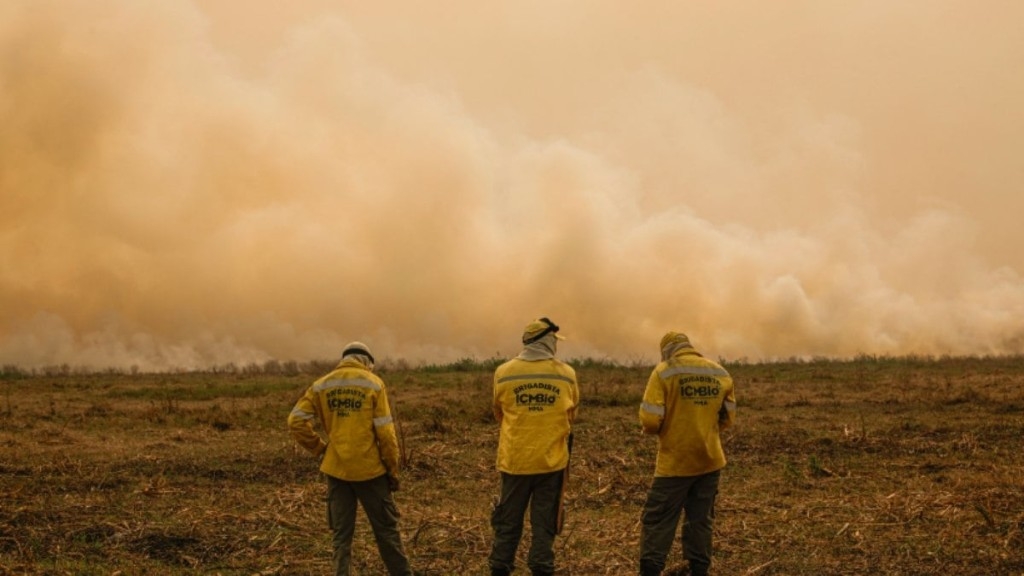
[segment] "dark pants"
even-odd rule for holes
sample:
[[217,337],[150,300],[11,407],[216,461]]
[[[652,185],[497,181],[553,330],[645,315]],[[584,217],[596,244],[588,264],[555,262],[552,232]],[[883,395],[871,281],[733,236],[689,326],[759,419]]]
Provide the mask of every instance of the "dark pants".
[[562,471],[531,475],[515,475],[502,473],[501,498],[492,513],[491,522],[494,533],[494,541],[489,563],[492,572],[498,574],[509,574],[514,569],[515,555],[521,538],[526,510],[529,505],[532,536],[528,557],[528,566],[535,574],[553,574],[555,567],[553,546],[556,530],[557,512],[563,475]]
[[371,525],[379,552],[390,576],[411,576],[412,572],[401,542],[397,524],[399,516],[385,475],[367,481],[353,482],[345,481],[328,476],[327,510],[329,526],[333,534],[335,576],[348,576],[351,558],[351,548],[355,527],[357,504],[361,504]]
[[714,505],[718,489],[720,470],[705,475],[690,477],[655,477],[643,509],[640,560],[641,576],[658,576],[664,568],[678,525],[681,513],[685,513],[682,537],[684,556],[689,562],[691,574],[701,576],[706,575],[711,565],[712,553],[712,532],[714,517]]

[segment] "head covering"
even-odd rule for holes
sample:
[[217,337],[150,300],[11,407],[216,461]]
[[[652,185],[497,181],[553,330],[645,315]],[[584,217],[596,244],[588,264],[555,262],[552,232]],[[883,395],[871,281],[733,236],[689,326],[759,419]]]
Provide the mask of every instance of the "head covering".
[[527,324],[523,332],[522,339],[524,346],[522,351],[517,357],[524,360],[532,361],[553,358],[557,347],[557,340],[565,339],[557,334],[560,327],[544,316]]
[[342,359],[353,359],[361,363],[368,369],[372,370],[375,360],[368,347],[360,341],[353,341],[346,345],[342,354]]
[[685,333],[670,331],[664,335],[660,342],[661,360],[666,361],[674,355],[679,350],[685,348],[693,349],[688,337]]
[[555,339],[564,339],[556,334],[561,328],[546,317],[543,317],[532,321],[524,328],[522,339],[523,344],[529,344],[539,340],[550,333],[555,335]]

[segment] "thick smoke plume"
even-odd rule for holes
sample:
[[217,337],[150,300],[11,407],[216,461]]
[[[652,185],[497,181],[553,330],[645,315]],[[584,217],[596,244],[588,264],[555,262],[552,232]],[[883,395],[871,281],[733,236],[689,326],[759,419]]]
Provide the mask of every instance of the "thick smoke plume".
[[1024,4],[943,1],[895,6],[890,2],[678,5],[634,6],[616,2],[297,2],[17,0],[0,5],[0,365],[189,368],[233,363],[334,358],[348,340],[365,340],[381,358],[434,362],[515,354],[522,325],[543,314],[563,325],[562,356],[653,361],[661,334],[681,329],[707,354],[730,360],[858,354],[1024,354],[1024,239],[1022,62]]

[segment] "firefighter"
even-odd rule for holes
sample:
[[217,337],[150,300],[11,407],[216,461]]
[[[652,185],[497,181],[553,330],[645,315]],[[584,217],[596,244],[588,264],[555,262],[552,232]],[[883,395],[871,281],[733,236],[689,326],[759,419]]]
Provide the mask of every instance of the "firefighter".
[[715,501],[718,490],[720,472],[726,463],[719,432],[733,423],[736,408],[733,381],[725,369],[696,352],[685,333],[669,332],[660,341],[661,361],[650,375],[639,412],[642,429],[645,434],[658,435],[659,446],[654,477],[643,509],[640,557],[640,576],[659,576],[663,570],[674,538],[681,514],[685,515],[683,527],[683,550],[692,576],[707,576],[712,560],[712,534]]
[[[329,527],[333,534],[333,559],[336,576],[349,575],[352,542],[357,512],[357,504],[361,504],[372,528],[380,555],[390,576],[412,576],[410,564],[404,551],[397,525],[399,516],[392,493],[399,490],[399,446],[383,380],[373,373],[374,358],[367,346],[360,342],[352,342],[345,347],[341,360],[336,368],[313,383],[295,405],[288,418],[290,433],[299,445],[322,459],[320,469],[327,477],[327,510]],[[326,441],[314,430],[314,420],[321,425],[325,433]]]
[[494,534],[493,546],[488,562],[492,576],[508,576],[514,569],[515,555],[521,538],[526,510],[529,506],[532,537],[527,562],[533,576],[552,575],[555,569],[553,546],[564,478],[569,458],[568,440],[579,401],[579,392],[574,369],[555,358],[559,327],[546,317],[528,323],[522,335],[523,350],[517,357],[499,366],[494,373],[493,410],[500,427],[496,464],[502,480],[500,498],[492,513],[491,522]]

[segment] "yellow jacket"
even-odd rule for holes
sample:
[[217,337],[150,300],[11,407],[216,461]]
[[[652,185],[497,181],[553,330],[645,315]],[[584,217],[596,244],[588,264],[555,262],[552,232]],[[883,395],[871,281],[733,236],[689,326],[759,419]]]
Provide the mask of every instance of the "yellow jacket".
[[[376,478],[386,473],[397,477],[399,470],[399,449],[384,382],[356,360],[350,358],[342,361],[337,368],[312,384],[296,404],[288,418],[289,431],[297,443],[316,455],[324,454],[320,470],[327,475],[347,481],[361,481]],[[327,443],[313,429],[314,419],[322,424],[327,437]]]
[[554,358],[529,361],[516,358],[497,367],[494,375],[493,406],[495,418],[501,423],[496,466],[500,471],[512,474],[540,474],[564,469],[568,463],[567,439],[577,411],[579,393],[574,368]]
[[736,406],[732,379],[725,369],[716,363],[703,357],[691,347],[685,347],[674,353],[671,358],[658,364],[650,375],[639,412],[643,432],[660,436],[655,475],[661,477],[694,476],[719,470],[727,464],[718,432],[733,423]]

